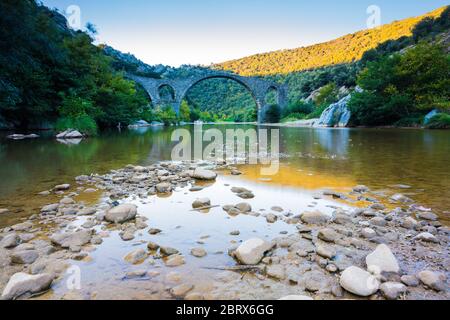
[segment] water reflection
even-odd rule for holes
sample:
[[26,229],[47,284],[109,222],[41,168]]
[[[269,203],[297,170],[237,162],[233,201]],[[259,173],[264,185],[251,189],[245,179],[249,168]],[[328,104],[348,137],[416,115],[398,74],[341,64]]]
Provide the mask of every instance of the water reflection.
[[[280,138],[281,167],[279,173],[268,181],[267,188],[277,188],[282,185],[311,189],[325,187],[350,187],[356,184],[365,184],[373,188],[385,188],[390,185],[401,184],[412,185],[413,198],[428,206],[444,211],[450,209],[447,202],[450,197],[450,131],[438,131],[377,129],[332,129],[286,128],[281,127]],[[10,207],[14,205],[37,207],[43,200],[30,196],[60,183],[71,182],[75,176],[82,174],[101,173],[130,164],[147,165],[160,160],[170,160],[172,148],[175,144],[171,139],[172,132],[178,127],[147,127],[138,129],[106,132],[97,137],[69,144],[57,142],[49,133],[39,139],[16,141],[7,140],[4,133],[0,140],[0,207]],[[240,129],[259,128],[252,125],[204,125],[202,129],[215,128],[220,130],[225,134],[226,129]],[[256,167],[249,166],[246,170],[248,175],[240,178],[253,180],[262,183]],[[194,126],[185,126],[184,128],[194,133]]]

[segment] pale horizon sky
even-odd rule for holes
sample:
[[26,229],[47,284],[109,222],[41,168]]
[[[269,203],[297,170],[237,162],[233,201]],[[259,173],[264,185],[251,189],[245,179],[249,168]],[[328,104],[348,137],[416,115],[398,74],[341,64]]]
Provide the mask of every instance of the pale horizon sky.
[[358,0],[343,0],[339,1],[323,0],[314,1],[296,0],[159,0],[42,0],[43,4],[51,8],[56,8],[63,13],[71,5],[78,5],[81,11],[81,22],[83,26],[90,21],[98,28],[98,42],[107,44],[125,53],[131,53],[149,65],[162,64],[176,66],[183,64],[197,64],[208,65],[254,54],[283,49],[296,48],[326,41],[367,28],[366,22],[369,16],[366,11],[370,5],[377,5],[381,10],[381,23],[383,24],[413,16],[417,16],[449,4],[447,0]]

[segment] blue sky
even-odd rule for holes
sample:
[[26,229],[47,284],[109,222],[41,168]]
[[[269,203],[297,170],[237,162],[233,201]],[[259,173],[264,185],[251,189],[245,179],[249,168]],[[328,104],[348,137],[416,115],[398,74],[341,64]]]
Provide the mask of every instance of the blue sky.
[[381,20],[382,24],[412,16],[416,16],[448,4],[449,0],[342,0],[338,1],[322,0],[157,0],[43,0],[44,5],[64,11],[71,5],[78,5],[81,10],[81,21],[84,26],[88,22],[94,23],[99,31],[98,42],[106,43],[124,52],[130,52],[149,64],[166,64],[176,66],[183,64],[207,64],[238,58],[257,53],[303,46],[330,40],[366,28],[367,15],[366,10],[371,5],[377,5],[381,10]]

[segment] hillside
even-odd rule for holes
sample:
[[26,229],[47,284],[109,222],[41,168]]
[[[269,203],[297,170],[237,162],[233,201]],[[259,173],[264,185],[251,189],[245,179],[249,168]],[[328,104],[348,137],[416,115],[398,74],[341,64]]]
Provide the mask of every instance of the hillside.
[[317,68],[340,64],[350,63],[361,59],[364,53],[369,50],[376,48],[379,44],[391,40],[396,40],[402,37],[412,35],[412,30],[417,23],[428,17],[436,18],[440,16],[446,7],[442,7],[424,15],[417,17],[410,18],[384,25],[377,29],[365,30],[344,36],[335,40],[311,46],[288,50],[283,50],[255,55],[239,59],[216,64],[214,67],[218,69],[228,70],[244,76],[252,76],[259,75],[263,76],[279,74],[284,74]]

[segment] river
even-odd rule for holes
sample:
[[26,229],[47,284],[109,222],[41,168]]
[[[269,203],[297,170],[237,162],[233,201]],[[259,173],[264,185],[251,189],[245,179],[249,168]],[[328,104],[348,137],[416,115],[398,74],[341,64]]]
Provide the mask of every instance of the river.
[[[385,129],[322,129],[278,127],[267,127],[271,129],[280,129],[280,142],[281,164],[278,174],[267,179],[261,179],[258,166],[248,165],[240,168],[245,174],[237,179],[257,184],[265,190],[272,192],[288,187],[299,192],[327,188],[338,190],[347,190],[356,185],[363,184],[373,189],[385,190],[389,192],[402,191],[424,206],[430,207],[447,223],[450,218],[448,200],[450,197],[450,131],[440,131]],[[8,140],[4,132],[0,137],[0,208],[10,208],[10,214],[0,217],[0,225],[8,223],[16,218],[30,215],[44,204],[45,200],[35,194],[59,184],[69,182],[77,175],[95,173],[102,174],[129,164],[146,165],[162,160],[170,160],[172,148],[171,135],[175,127],[151,127],[134,130],[110,131],[82,141],[78,144],[65,144],[55,140],[51,132],[43,133],[40,139],[16,141]],[[224,132],[228,129],[250,129],[254,125],[220,125],[216,126],[204,126],[204,130],[214,127]],[[397,189],[397,185],[409,185],[410,189]],[[194,127],[187,126],[191,133]]]

